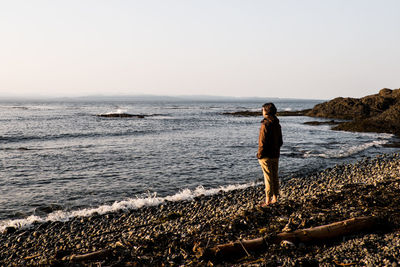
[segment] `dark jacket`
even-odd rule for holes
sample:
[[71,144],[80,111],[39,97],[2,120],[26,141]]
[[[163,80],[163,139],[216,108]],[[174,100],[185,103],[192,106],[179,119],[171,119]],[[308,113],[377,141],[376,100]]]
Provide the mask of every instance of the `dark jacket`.
[[268,115],[261,121],[261,125],[259,137],[259,144],[257,156],[258,159],[265,158],[279,158],[280,154],[280,148],[283,143],[282,136],[281,127],[279,123],[279,119],[275,116]]

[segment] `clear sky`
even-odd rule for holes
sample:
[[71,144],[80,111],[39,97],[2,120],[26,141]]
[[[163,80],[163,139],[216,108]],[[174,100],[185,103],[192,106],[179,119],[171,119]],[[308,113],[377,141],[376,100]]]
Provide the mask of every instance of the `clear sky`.
[[381,88],[400,88],[400,0],[259,0],[130,0],[0,0],[0,96],[73,96],[98,94],[109,95],[129,94],[184,95],[200,94],[226,96],[302,98],[328,99],[338,96],[359,97],[377,92]]

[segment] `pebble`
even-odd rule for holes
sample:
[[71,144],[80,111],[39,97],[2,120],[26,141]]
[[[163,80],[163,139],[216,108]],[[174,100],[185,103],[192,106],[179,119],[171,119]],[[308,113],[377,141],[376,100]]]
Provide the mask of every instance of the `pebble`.
[[[282,182],[281,197],[278,203],[264,209],[258,208],[258,204],[264,197],[263,185],[227,192],[221,192],[217,195],[196,197],[193,201],[168,202],[156,207],[145,207],[141,209],[117,212],[102,215],[96,214],[87,218],[74,218],[68,222],[44,223],[29,229],[7,229],[0,237],[0,266],[17,265],[45,265],[54,262],[60,265],[67,264],[70,255],[79,255],[105,249],[112,249],[113,253],[101,261],[106,265],[118,265],[124,263],[141,266],[180,265],[204,265],[214,264],[196,257],[196,247],[209,247],[242,239],[256,238],[263,234],[277,233],[286,227],[294,230],[326,224],[356,216],[379,215],[389,215],[393,212],[400,212],[398,205],[400,201],[400,154],[393,154],[363,159],[353,164],[338,165],[307,177],[296,177]],[[400,234],[391,231],[383,233],[373,233],[348,236],[329,244],[289,244],[271,245],[267,251],[250,256],[249,262],[261,259],[264,265],[272,265],[294,266],[304,264],[332,266],[335,260],[339,263],[369,266],[398,266],[400,259]],[[221,264],[229,266],[234,265],[242,266],[247,263],[234,261]],[[392,218],[392,223],[400,229],[400,218]],[[47,255],[38,257],[29,258],[36,255]]]

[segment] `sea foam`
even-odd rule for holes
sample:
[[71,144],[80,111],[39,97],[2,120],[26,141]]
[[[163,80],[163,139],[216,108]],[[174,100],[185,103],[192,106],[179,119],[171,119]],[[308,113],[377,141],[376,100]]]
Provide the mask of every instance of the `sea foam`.
[[88,208],[71,211],[66,211],[58,210],[51,213],[44,217],[33,215],[23,219],[5,220],[0,221],[0,232],[3,232],[7,227],[24,228],[29,228],[35,223],[40,223],[58,221],[64,222],[76,217],[87,217],[96,214],[103,214],[120,210],[126,210],[139,209],[146,206],[156,206],[166,202],[167,201],[177,201],[192,200],[197,197],[202,196],[214,195],[220,192],[226,192],[249,187],[257,185],[258,183],[253,182],[251,183],[222,186],[217,188],[205,189],[204,187],[200,186],[193,190],[189,189],[185,189],[173,195],[164,197],[158,197],[156,193],[150,193],[147,197],[141,198],[131,198],[121,201],[117,201],[110,205],[103,205],[93,208]]
[[355,146],[343,146],[342,148],[334,150],[326,151],[325,153],[313,154],[309,151],[304,154],[305,159],[306,158],[312,157],[329,158],[346,158],[359,153],[372,147],[379,147],[385,144],[389,143],[389,140],[376,140],[374,141]]

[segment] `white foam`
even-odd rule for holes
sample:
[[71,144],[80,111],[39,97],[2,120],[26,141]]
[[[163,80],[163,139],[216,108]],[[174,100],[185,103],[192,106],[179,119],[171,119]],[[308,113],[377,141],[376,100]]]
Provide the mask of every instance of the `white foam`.
[[87,217],[96,213],[101,214],[121,210],[139,209],[145,206],[156,206],[167,201],[175,201],[192,200],[196,197],[204,195],[213,195],[222,191],[226,192],[238,189],[242,189],[256,185],[256,183],[252,183],[222,186],[218,188],[206,189],[204,187],[200,186],[193,190],[187,189],[182,190],[174,195],[163,197],[158,197],[156,193],[148,194],[148,196],[143,198],[131,198],[121,201],[117,201],[110,205],[104,205],[94,208],[89,208],[72,211],[63,211],[59,210],[51,213],[45,217],[41,217],[33,215],[23,219],[7,220],[0,221],[0,232],[3,232],[7,227],[24,228],[29,228],[33,223],[37,222],[41,223],[51,221],[60,221],[64,222],[76,217]]
[[127,113],[127,109],[123,109],[119,108],[115,111],[113,111],[101,114],[104,115],[119,114],[123,114]]
[[306,152],[304,155],[305,158],[313,157],[330,158],[345,158],[361,152],[369,148],[376,146],[378,147],[388,143],[390,141],[386,139],[387,140],[377,140],[359,145],[355,146],[351,146],[349,147],[345,146],[338,150],[327,151],[326,153],[314,154],[311,153],[311,151]]

